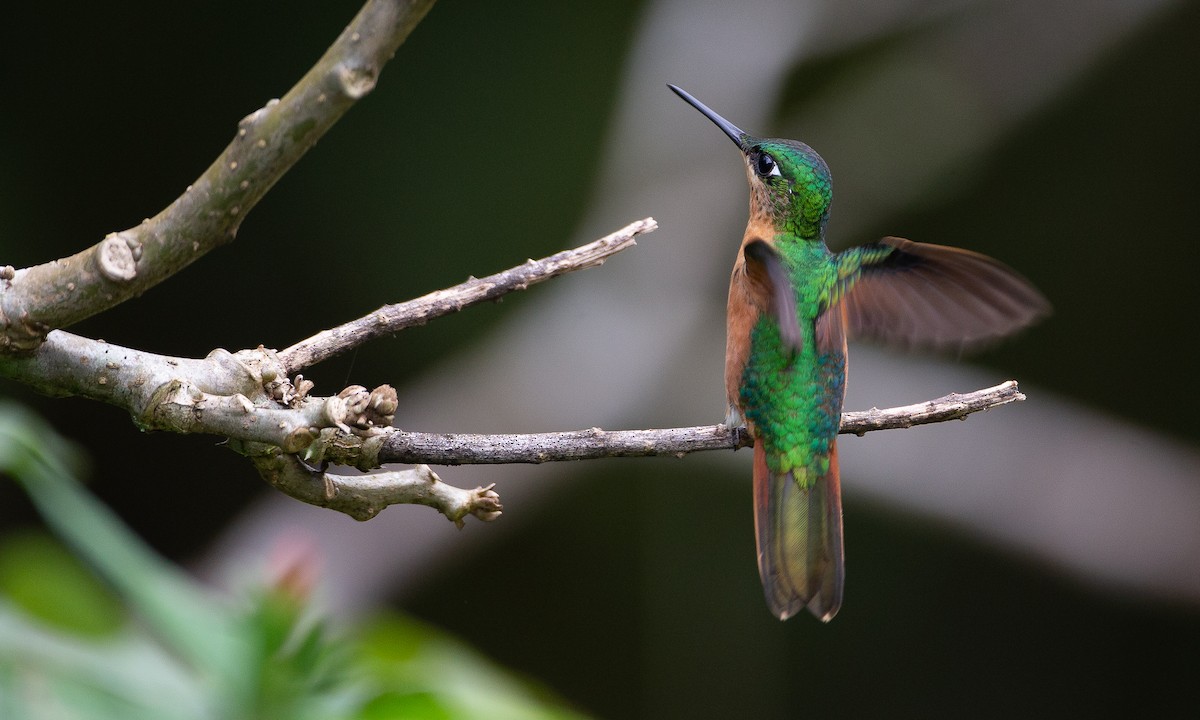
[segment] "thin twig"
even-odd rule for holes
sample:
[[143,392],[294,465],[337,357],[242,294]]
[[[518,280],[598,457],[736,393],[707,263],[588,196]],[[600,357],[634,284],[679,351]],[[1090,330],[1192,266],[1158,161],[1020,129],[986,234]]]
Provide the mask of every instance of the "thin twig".
[[391,504],[422,504],[436,509],[461,528],[467,515],[473,515],[483,521],[492,521],[502,514],[502,506],[492,486],[465,489],[445,484],[427,465],[417,465],[413,468],[360,475],[334,474],[308,468],[295,457],[268,446],[249,446],[241,450],[247,453],[264,479],[278,490],[306,503],[339,511],[359,520],[369,520]]
[[526,263],[483,278],[472,278],[456,286],[436,291],[406,302],[384,306],[365,316],[319,333],[279,352],[278,356],[289,375],[360,346],[373,339],[415,326],[481,302],[493,300],[503,295],[570,272],[602,264],[609,257],[636,244],[635,237],[656,230],[657,224],[653,218],[644,218],[591,243],[537,260],[530,259]]
[[[615,457],[660,456],[681,456],[698,451],[735,449],[752,445],[753,441],[745,432],[719,425],[664,429],[607,431],[597,428],[571,432],[496,435],[420,433],[396,430],[388,434],[377,456],[380,462],[421,463],[449,465],[470,464],[535,463]],[[899,428],[963,418],[972,413],[1025,399],[1014,380],[966,394],[951,394],[935,400],[902,407],[843,413],[840,433],[862,435],[870,431]]]
[[403,303],[387,306],[367,316],[316,335],[280,353],[261,347],[232,353],[217,349],[203,359],[182,358],[145,352],[79,336],[60,330],[52,331],[35,351],[19,355],[0,355],[0,377],[16,379],[49,394],[83,396],[127,409],[143,428],[188,433],[212,433],[240,440],[269,443],[294,451],[323,428],[336,426],[336,398],[311,398],[296,402],[285,392],[266,392],[265,384],[286,384],[296,370],[354,347],[385,333],[391,333],[576,270],[602,265],[608,257],[636,244],[635,237],[658,228],[653,218],[645,218],[590,243],[480,279],[476,279]]

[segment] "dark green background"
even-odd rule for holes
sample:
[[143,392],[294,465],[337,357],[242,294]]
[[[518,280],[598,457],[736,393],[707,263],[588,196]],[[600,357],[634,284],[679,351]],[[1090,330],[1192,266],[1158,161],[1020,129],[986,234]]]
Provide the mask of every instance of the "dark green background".
[[[607,717],[946,716],[1196,717],[1200,712],[1200,613],[1193,604],[1110,594],[956,533],[850,496],[847,527],[855,536],[854,610],[825,628],[803,617],[781,625],[762,610],[745,513],[745,487],[690,460],[601,462],[566,494],[587,499],[588,512],[549,513],[406,596],[405,609],[450,629],[502,662],[539,679],[586,711]],[[446,3],[436,6],[386,71],[376,92],[352,111],[250,215],[235,241],[147,295],[72,329],[82,334],[169,354],[201,356],[214,347],[281,346],[370,309],[556,250],[582,215],[639,2],[610,2],[589,11],[557,2]],[[940,198],[887,219],[877,234],[973,238],[976,250],[1000,248],[1055,301],[1054,321],[984,358],[1025,379],[1195,445],[1197,393],[1195,231],[1200,6],[1181,2],[1118,45],[1060,95],[1004,137],[975,176]],[[358,7],[344,2],[288,4],[214,3],[24,8],[0,29],[3,95],[0,117],[0,262],[22,267],[76,251],[161,209],[228,143],[238,119],[285,90],[315,60]],[[94,490],[160,551],[188,560],[262,487],[245,462],[206,437],[142,436],[120,411],[79,400],[47,400],[5,381],[0,390],[31,404],[92,454]],[[353,380],[369,386],[418,374],[438,357],[465,347],[502,315],[538,298],[528,293],[365,347],[354,360]],[[853,52],[795,68],[781,113],[858,60]],[[14,486],[0,483],[0,531],[37,522]],[[343,385],[351,362],[343,357],[313,371],[319,388]],[[677,505],[669,516],[650,511],[669,499]],[[524,229],[531,211],[544,233]],[[335,288],[316,298],[312,285]]]

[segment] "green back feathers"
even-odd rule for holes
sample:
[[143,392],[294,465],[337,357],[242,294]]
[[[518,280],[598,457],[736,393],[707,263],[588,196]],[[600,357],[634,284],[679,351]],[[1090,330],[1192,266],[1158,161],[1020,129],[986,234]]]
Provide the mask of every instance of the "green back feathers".
[[747,421],[755,428],[758,441],[764,443],[768,467],[776,476],[791,472],[801,487],[807,487],[829,470],[829,455],[840,424],[842,391],[845,379],[845,356],[838,352],[818,353],[810,330],[806,333],[807,349],[798,356],[783,344],[777,325],[769,316],[763,316],[753,329],[751,354],[743,374],[740,397]]

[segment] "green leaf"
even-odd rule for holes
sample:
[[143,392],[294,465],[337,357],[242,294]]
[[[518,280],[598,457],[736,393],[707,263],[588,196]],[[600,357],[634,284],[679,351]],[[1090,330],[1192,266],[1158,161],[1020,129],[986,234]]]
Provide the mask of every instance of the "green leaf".
[[167,645],[201,672],[223,678],[231,688],[243,681],[241,655],[227,614],[190,578],[149,549],[110,509],[85,492],[75,474],[81,464],[77,453],[42,420],[14,403],[0,402],[0,468],[11,473],[23,486],[49,527],[120,594],[137,614]]
[[[542,686],[502,668],[459,640],[410,618],[398,615],[388,615],[366,625],[361,631],[362,660],[384,692],[368,705],[367,709],[389,708],[396,704],[412,703],[418,705],[446,709],[453,718],[487,717],[493,720],[569,719],[585,717],[568,707]],[[386,717],[386,715],[367,715],[363,717]]]
[[37,532],[14,533],[0,540],[0,592],[25,612],[54,627],[75,634],[100,637],[113,634],[120,628],[124,618],[120,603],[111,592],[94,578],[83,564],[52,538]]
[[405,693],[388,692],[375,698],[365,706],[356,717],[356,720],[393,720],[397,718],[403,718],[415,720],[453,720],[457,717],[434,693],[424,692]]

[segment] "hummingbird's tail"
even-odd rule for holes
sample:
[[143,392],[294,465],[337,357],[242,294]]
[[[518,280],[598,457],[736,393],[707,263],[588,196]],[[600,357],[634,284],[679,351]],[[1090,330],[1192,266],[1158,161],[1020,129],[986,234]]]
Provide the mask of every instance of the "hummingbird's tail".
[[807,488],[801,487],[791,472],[778,476],[771,476],[766,460],[766,453],[761,440],[754,447],[754,482],[755,522],[759,569],[767,602],[772,612],[783,621],[805,608],[822,621],[830,621],[839,609],[842,599],[844,572],[841,497],[836,443],[831,445],[829,471]]

